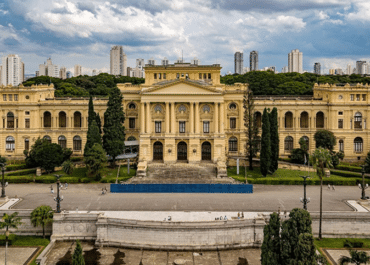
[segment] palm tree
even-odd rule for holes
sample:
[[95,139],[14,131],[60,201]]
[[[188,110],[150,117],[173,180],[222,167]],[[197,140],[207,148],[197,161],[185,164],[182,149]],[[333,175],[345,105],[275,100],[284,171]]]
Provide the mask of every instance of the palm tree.
[[325,170],[326,166],[328,168],[332,167],[330,151],[321,147],[320,147],[315,150],[310,158],[312,166],[317,169],[317,175],[319,176],[320,180],[320,210],[319,231],[319,238],[321,241],[322,237],[322,192],[323,178],[325,174]]
[[362,251],[353,250],[349,250],[350,254],[350,257],[345,256],[341,256],[341,257],[338,261],[339,263],[337,264],[341,265],[345,265],[351,263],[353,263],[357,265],[364,264],[366,264],[369,260],[370,262],[370,256],[368,256],[366,252]]
[[41,225],[43,229],[43,238],[45,238],[45,226],[53,221],[53,212],[51,207],[49,206],[42,205],[34,209],[32,213],[31,214],[31,222],[35,228],[36,227],[40,225]]
[[0,223],[0,229],[2,229],[6,228],[6,242],[8,239],[8,232],[9,228],[19,229],[18,228],[18,226],[22,224],[21,219],[22,218],[18,217],[18,212],[14,212],[13,214],[9,215],[5,213],[4,214]]

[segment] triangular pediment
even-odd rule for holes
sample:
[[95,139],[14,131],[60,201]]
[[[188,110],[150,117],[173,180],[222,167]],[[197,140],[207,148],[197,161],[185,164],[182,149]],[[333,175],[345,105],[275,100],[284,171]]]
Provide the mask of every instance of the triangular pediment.
[[209,95],[220,94],[223,92],[213,88],[215,87],[205,86],[192,82],[184,80],[177,80],[173,82],[172,82],[162,85],[158,85],[147,89],[142,91],[142,94],[151,95],[161,95],[171,94],[182,95],[180,94],[186,95],[190,95],[188,94],[195,95]]

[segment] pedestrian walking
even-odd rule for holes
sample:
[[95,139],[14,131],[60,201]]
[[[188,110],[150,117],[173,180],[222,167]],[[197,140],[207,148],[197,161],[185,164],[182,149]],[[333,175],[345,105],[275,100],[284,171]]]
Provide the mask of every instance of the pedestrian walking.
[[65,189],[69,188],[68,187],[68,183],[66,181],[65,185]]
[[330,184],[328,184],[328,190],[332,189],[331,188]]
[[51,193],[54,194],[54,190],[52,186],[51,189]]
[[335,188],[333,184],[332,186],[332,190],[335,190]]

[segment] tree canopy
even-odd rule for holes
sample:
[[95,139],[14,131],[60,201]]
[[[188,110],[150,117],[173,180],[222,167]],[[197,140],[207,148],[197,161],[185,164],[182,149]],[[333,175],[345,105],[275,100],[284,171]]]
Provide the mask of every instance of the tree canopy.
[[41,225],[43,229],[43,238],[45,238],[45,226],[53,221],[53,211],[51,207],[49,206],[43,205],[34,209],[31,214],[31,222],[34,227],[40,226]]

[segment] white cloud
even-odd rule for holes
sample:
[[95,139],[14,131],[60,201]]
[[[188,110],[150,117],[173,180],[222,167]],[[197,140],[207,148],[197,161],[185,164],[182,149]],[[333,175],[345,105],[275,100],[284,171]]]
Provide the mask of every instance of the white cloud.
[[355,11],[353,12],[348,13],[346,17],[347,17],[348,20],[355,20],[363,22],[363,23],[366,22],[370,21],[370,2],[366,0],[366,1],[361,0],[357,0],[354,5],[355,7]]
[[268,16],[256,15],[248,15],[244,20],[244,25],[248,27],[252,27],[266,30],[272,33],[273,32],[289,31],[298,32],[305,28],[306,24],[302,18],[291,16],[281,15],[272,18]]
[[329,19],[330,18],[326,12],[322,11],[321,10],[318,14],[319,19],[324,20]]

